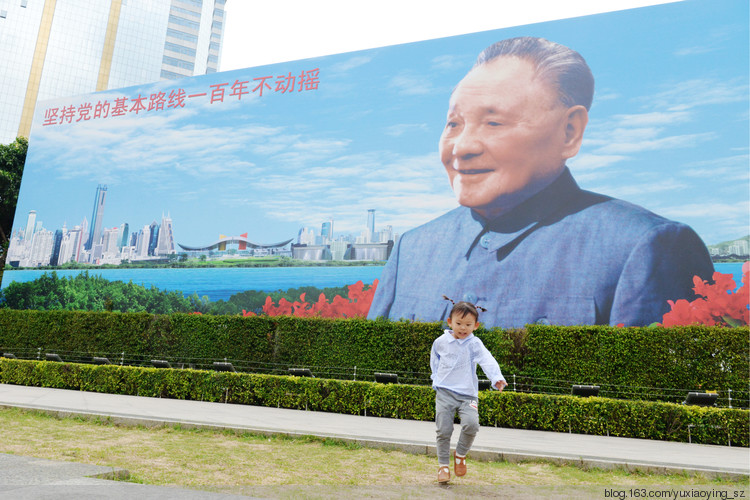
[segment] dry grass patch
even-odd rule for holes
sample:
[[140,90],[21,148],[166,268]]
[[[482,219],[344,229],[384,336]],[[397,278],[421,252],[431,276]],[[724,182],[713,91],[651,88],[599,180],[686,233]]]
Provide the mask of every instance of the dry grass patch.
[[577,467],[535,462],[517,464],[469,461],[469,474],[445,488],[436,486],[436,461],[434,457],[370,448],[315,438],[271,437],[224,431],[190,430],[173,427],[149,428],[117,426],[107,422],[82,420],[77,418],[56,418],[45,414],[14,409],[0,409],[0,428],[8,430],[0,441],[0,452],[48,459],[79,462],[128,469],[133,481],[151,484],[181,486],[281,498],[334,498],[348,495],[348,488],[355,488],[357,497],[374,498],[410,498],[452,496],[489,496],[518,489],[518,499],[526,494],[539,493],[538,488],[584,488],[581,493],[592,487],[602,498],[604,486],[618,485],[625,486],[703,487],[747,490],[748,481],[711,480],[701,476],[640,474],[621,471],[583,470]]

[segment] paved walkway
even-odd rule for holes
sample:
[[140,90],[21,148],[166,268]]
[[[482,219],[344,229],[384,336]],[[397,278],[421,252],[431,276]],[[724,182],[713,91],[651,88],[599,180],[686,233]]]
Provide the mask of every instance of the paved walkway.
[[[39,410],[58,415],[107,418],[116,423],[147,426],[179,423],[183,427],[237,429],[260,433],[328,437],[373,446],[434,455],[435,430],[433,422],[424,422],[242,405],[141,397],[0,384],[0,407],[15,407]],[[518,461],[536,459],[606,468],[620,468],[658,472],[702,473],[707,476],[746,477],[750,475],[750,455],[747,448],[669,442],[637,439],[487,427],[483,427],[469,456],[474,459]],[[58,483],[67,474],[82,481],[106,481],[102,479],[88,479],[92,476],[127,474],[107,468],[67,464],[71,469],[60,476],[39,476],[37,481],[24,472],[24,467],[39,470],[40,460],[17,458],[13,466],[17,473],[7,473],[3,464],[11,458],[0,455],[0,495],[10,487]],[[120,482],[109,482],[118,488],[147,487]],[[180,494],[182,498],[213,498],[209,496],[193,497]]]

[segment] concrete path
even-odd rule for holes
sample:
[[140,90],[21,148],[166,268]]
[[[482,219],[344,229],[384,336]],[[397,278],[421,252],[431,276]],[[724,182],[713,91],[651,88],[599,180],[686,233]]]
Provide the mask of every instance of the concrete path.
[[[179,424],[183,427],[237,429],[260,433],[328,437],[373,446],[434,455],[435,423],[253,406],[116,395],[66,390],[0,384],[0,406],[40,410],[57,415],[72,415],[95,418],[107,418],[116,423],[148,426],[152,425]],[[625,438],[486,427],[482,427],[470,455],[472,459],[518,461],[536,459],[604,468],[621,468],[657,472],[700,473],[704,475],[735,478],[750,476],[750,454],[747,448],[681,443]],[[69,475],[73,478],[118,474],[110,470],[89,473],[71,469]],[[24,474],[8,477],[0,471],[0,492]],[[122,489],[140,485],[110,481]],[[21,459],[38,469],[36,459]],[[105,481],[99,478],[86,481]],[[50,481],[61,480],[55,476]],[[24,466],[16,464],[20,471]]]
[[0,498],[19,500],[53,499],[58,500],[76,500],[92,498],[103,499],[121,499],[156,500],[175,498],[187,500],[226,500],[234,498],[247,500],[245,496],[231,495],[201,491],[138,484],[111,480],[115,479],[126,479],[129,473],[125,470],[93,465],[48,460],[4,454],[0,454]]

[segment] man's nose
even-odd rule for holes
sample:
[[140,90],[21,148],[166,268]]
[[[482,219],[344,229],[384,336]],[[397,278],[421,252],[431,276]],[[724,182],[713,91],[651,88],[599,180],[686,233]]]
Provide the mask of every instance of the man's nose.
[[453,156],[463,160],[467,160],[477,156],[481,155],[482,151],[481,141],[479,141],[474,133],[469,129],[464,129],[459,136],[455,139],[452,150]]

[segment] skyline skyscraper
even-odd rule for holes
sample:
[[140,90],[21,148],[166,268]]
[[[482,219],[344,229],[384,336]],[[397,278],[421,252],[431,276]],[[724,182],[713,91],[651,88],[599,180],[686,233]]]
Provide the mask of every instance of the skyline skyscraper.
[[367,226],[369,242],[370,240],[371,242],[375,233],[375,209],[368,209],[367,222]]
[[26,230],[24,234],[24,240],[30,241],[33,235],[35,229],[36,217],[36,211],[32,209],[29,213],[27,221]]
[[176,253],[175,250],[174,239],[172,227],[172,219],[168,214],[166,217],[162,215],[162,221],[158,231],[158,238],[155,255],[163,256]]
[[154,221],[148,226],[144,227],[144,236],[146,236],[146,230],[148,230],[148,234],[147,255],[152,256],[156,256],[156,250],[158,243],[159,232],[160,226]]
[[91,250],[94,245],[99,243],[101,235],[102,221],[106,199],[107,186],[101,184],[97,186],[92,217],[92,228],[89,234],[85,247],[86,250]]
[[330,220],[322,223],[321,226],[321,237],[324,241],[328,241],[333,240],[333,219],[331,218]]
[[28,137],[37,101],[196,75],[217,72],[219,68],[223,36],[225,0],[0,0],[0,51],[3,55],[3,76],[0,80],[0,143],[11,143],[17,136]]
[[128,245],[128,241],[129,225],[127,222],[123,222],[120,226],[119,232],[118,245],[118,249],[123,249],[121,248]]
[[57,229],[54,233],[53,247],[52,254],[50,261],[50,265],[56,266],[59,262],[60,252],[65,229]]

